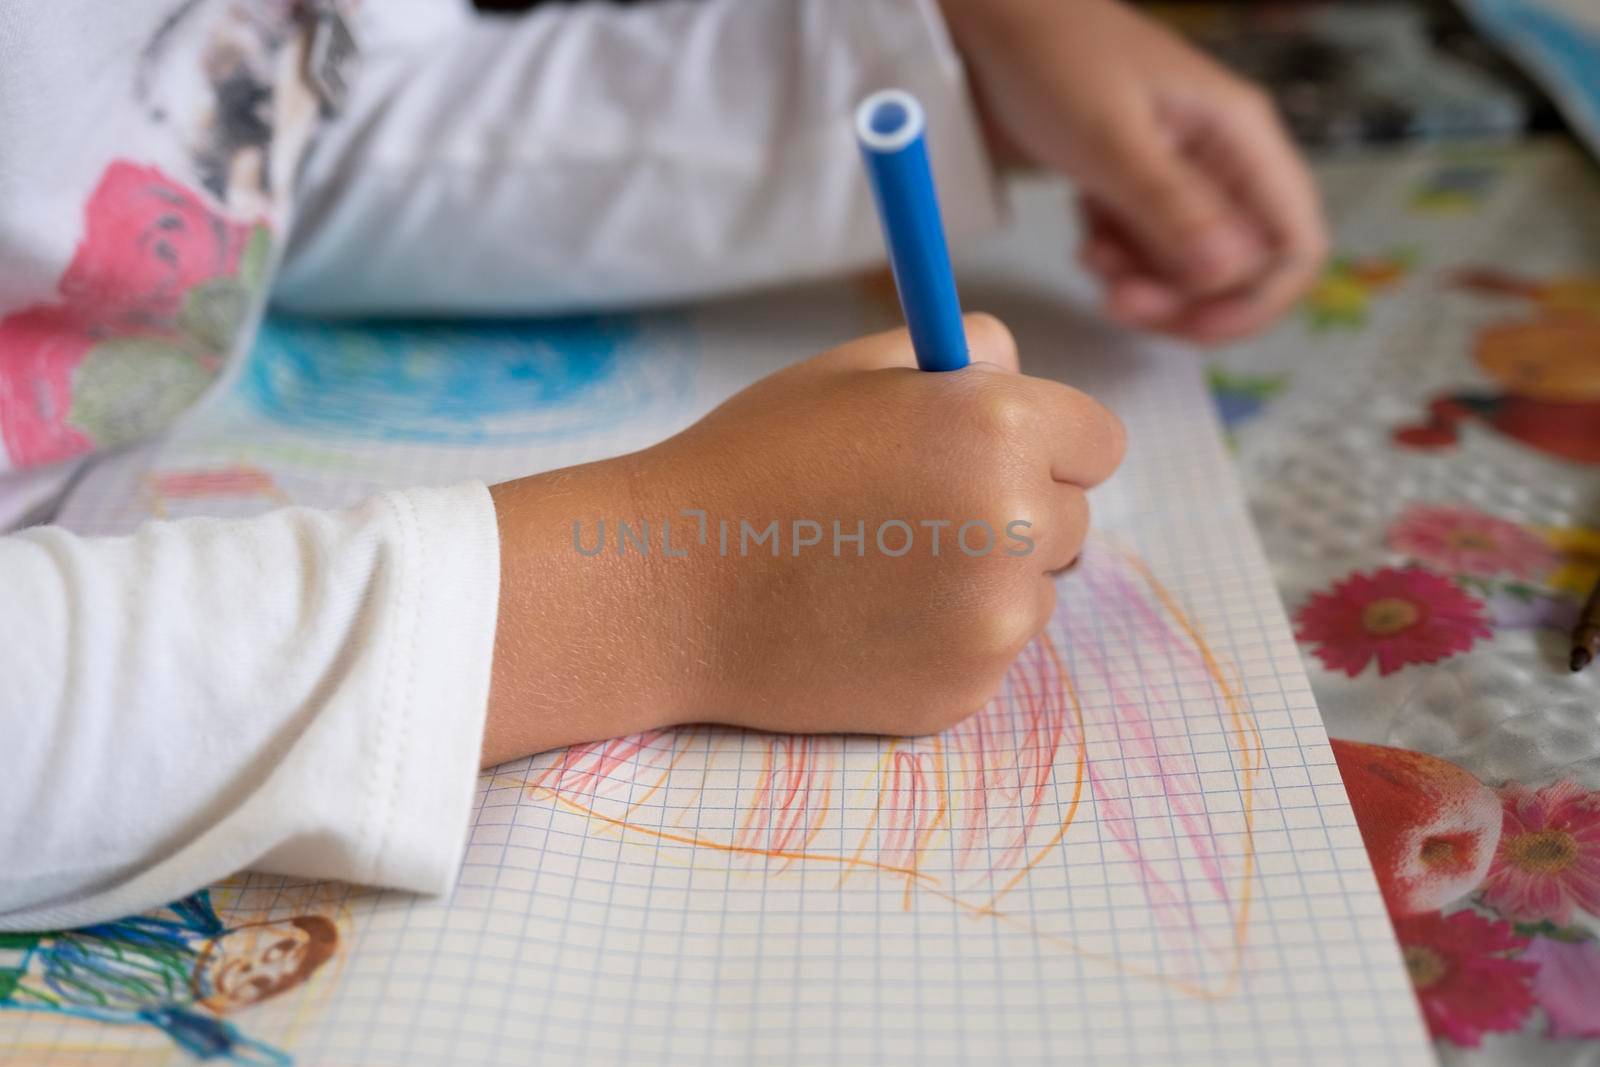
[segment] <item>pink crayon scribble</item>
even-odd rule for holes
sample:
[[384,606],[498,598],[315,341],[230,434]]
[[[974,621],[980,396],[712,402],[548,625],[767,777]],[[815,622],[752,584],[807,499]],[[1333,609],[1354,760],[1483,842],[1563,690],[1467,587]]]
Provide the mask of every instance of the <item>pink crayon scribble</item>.
[[[769,739],[762,771],[733,841],[740,847],[777,854],[791,853],[808,847],[823,825],[830,808],[829,795],[835,763],[826,738],[811,736],[787,736]],[[788,868],[787,859],[778,869]]]
[[1183,696],[1183,687],[1204,682],[1220,713],[1228,690],[1190,633],[1174,627],[1141,575],[1097,562],[1083,566],[1079,579],[1090,594],[1082,600],[1093,612],[1065,610],[1060,617],[1066,644],[1082,673],[1103,687],[1103,694],[1086,709],[1086,731],[1092,738],[1114,737],[1121,755],[1115,766],[1089,760],[1089,785],[1099,807],[1099,823],[1138,875],[1140,891],[1150,907],[1168,953],[1196,957],[1189,962],[1203,969],[1206,955],[1223,964],[1235,953],[1234,924],[1208,921],[1203,912],[1218,909],[1232,917],[1235,902],[1187,734],[1192,727],[1207,725],[1192,712],[1196,698]]
[[290,502],[270,472],[244,463],[222,467],[186,469],[150,475],[146,480],[145,487],[150,511],[160,518],[166,515],[168,501],[223,497],[265,499],[281,505]]
[[[1261,762],[1260,737],[1234,682],[1179,603],[1135,556],[1098,545],[1062,583],[1061,605],[1050,628],[1017,659],[997,696],[976,714],[938,736],[887,741],[875,752],[876,767],[846,773],[846,756],[872,753],[867,742],[834,736],[774,737],[706,727],[661,731],[571,748],[536,770],[526,792],[630,838],[684,847],[754,876],[777,876],[806,864],[837,870],[841,887],[852,877],[890,878],[902,886],[907,911],[921,900],[944,901],[967,915],[1030,931],[1042,941],[1200,997],[1223,996],[1239,982],[1254,879],[1253,788]],[[1148,912],[1138,926],[1156,947],[1154,964],[1089,950],[1008,897],[1043,870],[1063,878],[1068,847],[1078,856],[1097,845],[1105,867],[1127,872],[1134,882],[1127,891],[1106,885],[1118,908],[1138,900]],[[1215,826],[1194,752],[1199,734],[1217,739],[1236,788],[1221,784],[1229,826]],[[662,814],[635,816],[648,802]],[[1060,891],[1035,885],[1033,897]]]
[[655,777],[651,771],[664,775],[671,765],[675,738],[671,731],[658,729],[626,737],[576,745],[562,751],[556,764],[542,769],[529,779],[528,786],[592,800],[605,796],[627,796],[638,783]]
[[1014,665],[999,696],[976,715],[952,728],[945,736],[956,779],[963,784],[952,818],[961,867],[981,867],[985,873],[1010,870],[1019,864],[1054,792],[1056,763],[1064,743],[1075,750],[1081,743],[1064,688],[1056,654],[1045,640],[1030,644]]

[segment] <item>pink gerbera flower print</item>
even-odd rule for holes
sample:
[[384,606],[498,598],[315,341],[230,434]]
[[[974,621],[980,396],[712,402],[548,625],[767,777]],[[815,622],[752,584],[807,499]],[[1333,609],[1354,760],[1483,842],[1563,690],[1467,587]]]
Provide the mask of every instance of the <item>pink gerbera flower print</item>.
[[1326,592],[1314,594],[1295,616],[1297,641],[1313,645],[1313,652],[1329,670],[1343,671],[1355,678],[1376,658],[1380,675],[1387,675],[1411,664],[1436,662],[1470,649],[1478,639],[1491,636],[1483,603],[1444,578],[1425,570],[1384,568],[1369,575],[1356,572]]
[[1481,890],[1484,902],[1515,920],[1569,923],[1575,908],[1600,917],[1600,792],[1587,791],[1568,779],[1534,791],[1513,783],[1500,790],[1503,806],[1502,837]]
[[1414,505],[1405,510],[1388,531],[1388,544],[1391,549],[1452,574],[1488,577],[1504,574],[1527,580],[1540,579],[1556,565],[1557,555],[1545,541],[1519,525],[1473,509],[1432,505]]
[[1517,1031],[1535,1003],[1530,981],[1538,966],[1506,955],[1527,945],[1527,939],[1515,935],[1505,921],[1490,921],[1470,911],[1458,911],[1447,917],[1435,912],[1395,920],[1395,929],[1409,975],[1431,1034],[1465,1047],[1478,1047],[1483,1033]]

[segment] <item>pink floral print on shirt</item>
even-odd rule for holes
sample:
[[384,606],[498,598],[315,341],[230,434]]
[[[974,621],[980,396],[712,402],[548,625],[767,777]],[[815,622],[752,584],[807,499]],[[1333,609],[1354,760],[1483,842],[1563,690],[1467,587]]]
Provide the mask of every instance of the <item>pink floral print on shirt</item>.
[[271,231],[264,222],[249,224],[227,218],[196,193],[151,167],[118,160],[108,166],[86,205],[84,235],[58,285],[59,303],[33,305],[0,318],[0,438],[13,467],[36,466],[139,439],[162,428],[201,394],[222,364],[264,280]]

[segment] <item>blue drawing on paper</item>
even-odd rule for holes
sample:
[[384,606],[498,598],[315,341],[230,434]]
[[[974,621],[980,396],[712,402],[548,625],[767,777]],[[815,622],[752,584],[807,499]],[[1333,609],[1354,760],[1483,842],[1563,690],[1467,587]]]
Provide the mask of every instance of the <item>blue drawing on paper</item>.
[[585,316],[540,320],[407,321],[350,323],[275,317],[265,323],[239,385],[243,397],[258,413],[287,428],[332,436],[463,445],[546,441],[579,437],[652,412],[671,412],[689,394],[693,365],[688,327],[676,316]]
[[41,1012],[110,1024],[155,1028],[195,1059],[275,1067],[293,1062],[286,1053],[246,1035],[222,1015],[295,988],[327,961],[338,944],[337,929],[323,916],[300,916],[285,921],[228,928],[218,917],[205,890],[147,914],[81,928],[37,933],[0,933],[0,1011]]

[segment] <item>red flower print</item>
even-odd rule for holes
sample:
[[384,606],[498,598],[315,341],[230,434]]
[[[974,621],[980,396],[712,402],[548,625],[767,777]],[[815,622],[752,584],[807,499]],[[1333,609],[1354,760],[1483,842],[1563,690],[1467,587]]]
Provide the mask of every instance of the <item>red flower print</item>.
[[1390,548],[1448,573],[1486,577],[1507,574],[1526,580],[1538,580],[1557,563],[1557,555],[1545,541],[1515,523],[1468,508],[1414,504],[1401,515],[1387,533]]
[[1296,639],[1316,646],[1313,651],[1329,670],[1342,670],[1352,677],[1359,675],[1371,660],[1377,659],[1380,675],[1388,675],[1410,664],[1432,663],[1470,649],[1477,640],[1491,636],[1482,602],[1460,590],[1451,581],[1424,570],[1384,568],[1368,575],[1355,572],[1328,592],[1315,594],[1296,616]]
[[171,328],[191,287],[206,281],[236,273],[252,227],[226,219],[211,209],[199,196],[150,167],[117,160],[109,165],[85,208],[85,234],[58,286],[67,304],[90,312],[97,322],[116,326],[119,332]]
[[66,423],[72,400],[72,375],[94,343],[87,326],[69,308],[40,305],[0,318],[0,438],[15,467],[49,463],[89,451],[93,446],[89,438]]
[[1571,780],[1563,780],[1535,792],[1513,783],[1502,789],[1503,819],[1500,843],[1481,891],[1486,904],[1519,921],[1549,920],[1560,925],[1570,922],[1575,908],[1600,917],[1600,792],[1587,792]]
[[244,225],[215,212],[197,195],[152,168],[118,160],[109,165],[85,207],[85,233],[58,284],[61,303],[33,305],[0,319],[0,466],[23,467],[59,461],[102,446],[133,441],[164,426],[203,391],[221,365],[250,306],[269,242],[265,224]]
[[1504,921],[1489,921],[1469,911],[1458,911],[1447,917],[1434,912],[1396,920],[1395,929],[1408,971],[1432,1036],[1466,1047],[1477,1047],[1484,1033],[1518,1030],[1534,1004],[1530,981],[1537,968],[1533,963],[1506,958],[1507,953],[1526,947],[1527,939],[1516,936]]
[[1539,969],[1534,979],[1534,992],[1549,1021],[1549,1035],[1556,1038],[1579,1037],[1600,1037],[1600,943],[1589,941],[1570,942],[1538,936],[1520,958],[1536,963]]

